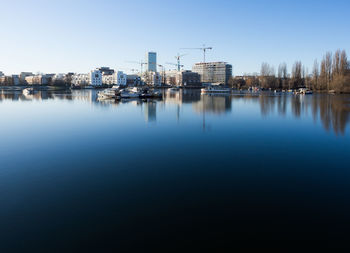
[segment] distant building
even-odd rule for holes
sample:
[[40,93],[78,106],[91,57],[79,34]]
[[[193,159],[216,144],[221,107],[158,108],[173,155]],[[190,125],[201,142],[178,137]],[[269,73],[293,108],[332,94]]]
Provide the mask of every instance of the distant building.
[[51,80],[51,84],[55,86],[62,86],[66,84],[66,74],[60,73],[58,74],[54,74],[56,75],[52,76]]
[[170,85],[183,86],[200,86],[201,84],[200,76],[198,73],[188,70],[182,71],[172,70],[166,72],[166,84]]
[[102,86],[103,83],[102,72],[97,69],[90,71],[90,73],[88,74],[78,74],[70,75],[70,74],[66,76],[66,79],[71,79],[71,84],[75,86],[85,86],[89,85],[94,86]]
[[4,74],[1,70],[0,72],[0,77],[3,77],[4,75]]
[[109,68],[110,67],[101,67],[97,69],[101,72],[103,76],[106,75],[112,75],[116,72],[114,70]]
[[25,78],[29,76],[33,76],[35,75],[31,72],[21,72],[19,76],[20,82],[20,84],[25,85],[26,83]]
[[92,70],[89,75],[89,79],[90,83],[88,83],[92,86],[102,86],[102,72],[97,69],[96,70]]
[[137,75],[133,74],[134,75],[127,75],[127,85],[130,86],[136,86],[141,85],[142,81],[141,83],[141,77]]
[[117,77],[117,85],[122,86],[126,86],[127,84],[127,74],[123,73],[122,71],[118,71],[116,75]]
[[146,83],[147,85],[152,86],[161,86],[162,76],[157,72],[147,72],[143,74],[142,81]]
[[148,52],[146,55],[147,71],[152,72],[157,72],[157,53],[155,52]]
[[170,71],[166,71],[165,74],[166,78],[165,76],[165,82],[167,85],[171,85],[176,86],[178,85],[177,80],[178,71],[176,70],[168,70]]
[[89,74],[76,74],[72,76],[72,84],[78,86],[85,86],[90,84],[90,81]]
[[11,85],[13,85],[13,81],[11,76],[6,76],[4,75],[0,77],[0,85],[6,86]]
[[25,83],[29,85],[47,85],[49,84],[50,76],[44,75],[31,75],[33,76],[29,76],[25,77]]
[[232,65],[228,64],[225,62],[208,62],[206,63],[197,63],[193,66],[192,71],[198,73],[200,76],[200,80],[202,83],[223,84],[227,84],[229,79],[232,75]]
[[197,86],[201,85],[200,75],[198,73],[187,70],[188,71],[181,71],[177,74],[176,79],[177,85],[180,86]]
[[20,82],[19,75],[12,75],[12,81],[13,85],[20,85]]
[[113,85],[126,86],[127,84],[127,75],[122,72],[123,71],[119,71],[115,73],[114,73],[111,75],[103,75],[102,78],[102,83],[105,85]]
[[86,86],[90,84],[90,79],[89,74],[75,74],[70,78],[72,78],[71,80],[71,84],[75,86]]

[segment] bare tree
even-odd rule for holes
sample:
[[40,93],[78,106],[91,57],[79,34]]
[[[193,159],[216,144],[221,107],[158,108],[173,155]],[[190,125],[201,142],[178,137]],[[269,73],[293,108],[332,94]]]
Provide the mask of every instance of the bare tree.
[[325,59],[325,68],[326,74],[327,88],[328,92],[330,89],[330,85],[332,77],[332,54],[331,52],[327,52],[324,61]]
[[319,65],[317,60],[317,58],[314,62],[312,73],[312,79],[313,89],[317,90],[318,88],[319,90],[319,82],[318,84],[319,76]]

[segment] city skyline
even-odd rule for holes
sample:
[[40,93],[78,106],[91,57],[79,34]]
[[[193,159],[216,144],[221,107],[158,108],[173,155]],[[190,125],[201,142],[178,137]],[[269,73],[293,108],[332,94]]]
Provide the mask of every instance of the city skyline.
[[[185,65],[184,69],[191,69],[193,64],[202,61],[202,51],[179,50],[185,47],[200,47],[204,44],[214,47],[207,55],[207,61],[226,61],[233,65],[233,75],[240,75],[246,73],[260,72],[261,62],[267,62],[277,68],[279,63],[286,61],[289,73],[294,62],[300,60],[311,70],[313,61],[320,58],[327,51],[334,51],[339,48],[349,51],[349,42],[350,36],[346,31],[350,24],[347,16],[350,5],[347,1],[295,1],[288,3],[270,0],[262,3],[258,1],[223,1],[215,6],[210,1],[179,1],[175,4],[154,0],[144,3],[140,1],[125,2],[104,0],[97,3],[90,1],[50,1],[49,5],[43,0],[25,1],[21,0],[9,1],[5,0],[2,4],[2,13],[0,20],[3,35],[0,50],[0,70],[7,74],[14,74],[24,71],[51,73],[64,73],[68,72],[85,73],[97,67],[104,66],[125,70],[139,68],[136,64],[126,62],[144,60],[145,53],[149,51],[157,52],[158,63],[175,62],[176,53],[187,53],[180,63]],[[168,65],[168,69],[174,68]]]

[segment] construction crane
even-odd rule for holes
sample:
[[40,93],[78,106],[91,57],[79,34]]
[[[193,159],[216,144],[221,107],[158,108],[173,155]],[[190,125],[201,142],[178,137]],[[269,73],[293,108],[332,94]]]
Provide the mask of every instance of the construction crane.
[[203,61],[205,64],[206,60],[206,53],[208,50],[212,50],[214,48],[212,47],[206,47],[204,44],[203,47],[199,48],[180,48],[183,50],[202,50],[203,52]]
[[159,64],[158,65],[161,69],[162,67],[162,82],[164,85],[166,80],[165,73],[165,67],[163,65]]
[[143,66],[149,64],[142,61],[137,62],[139,61],[125,61],[128,63],[133,63],[141,65],[140,66],[141,73],[140,73],[142,77],[143,70]]
[[177,61],[178,71],[180,71],[180,68],[184,66],[185,65],[181,65],[181,59],[182,57],[188,55],[186,54],[181,54],[183,55],[177,54],[179,55],[175,56],[175,58]]
[[167,63],[165,64],[170,65],[177,66],[178,71],[180,71],[183,66],[184,68],[184,65],[180,65],[179,62],[177,64],[173,63]]

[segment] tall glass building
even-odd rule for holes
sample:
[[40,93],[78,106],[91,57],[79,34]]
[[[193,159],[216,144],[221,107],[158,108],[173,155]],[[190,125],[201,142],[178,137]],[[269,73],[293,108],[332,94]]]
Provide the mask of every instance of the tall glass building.
[[155,52],[148,52],[146,55],[147,70],[153,72],[157,72],[157,53]]

